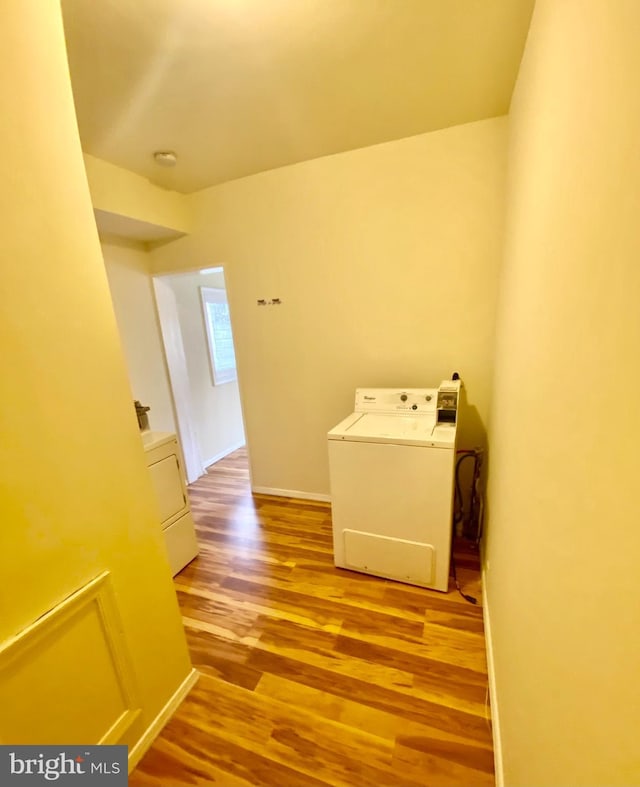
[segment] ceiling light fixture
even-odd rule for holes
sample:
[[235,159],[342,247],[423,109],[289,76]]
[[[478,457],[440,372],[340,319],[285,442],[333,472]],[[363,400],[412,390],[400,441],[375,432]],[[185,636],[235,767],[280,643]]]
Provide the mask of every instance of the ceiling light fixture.
[[165,167],[174,167],[177,161],[177,157],[175,153],[171,151],[158,151],[153,154],[154,159],[158,165]]

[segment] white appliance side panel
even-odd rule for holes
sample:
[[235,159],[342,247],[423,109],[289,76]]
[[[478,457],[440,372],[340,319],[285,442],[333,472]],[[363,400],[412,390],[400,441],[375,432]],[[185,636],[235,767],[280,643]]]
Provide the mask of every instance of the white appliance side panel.
[[447,591],[450,558],[453,493],[454,450],[414,446],[329,440],[329,456],[335,564],[347,568],[344,552],[344,530],[350,530],[430,545],[433,549],[434,578],[427,586]]
[[188,512],[170,525],[163,532],[172,574],[174,576],[198,555],[199,550],[192,515]]
[[187,506],[183,490],[182,481],[176,455],[173,453],[149,466],[149,470],[160,511],[160,521],[163,523],[175,516]]

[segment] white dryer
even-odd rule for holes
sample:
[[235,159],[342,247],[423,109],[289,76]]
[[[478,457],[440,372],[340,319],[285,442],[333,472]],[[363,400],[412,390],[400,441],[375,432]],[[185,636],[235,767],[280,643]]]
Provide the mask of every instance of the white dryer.
[[328,433],[334,555],[336,566],[447,592],[451,545],[458,400],[460,381],[444,381],[439,389],[357,389],[354,412]]

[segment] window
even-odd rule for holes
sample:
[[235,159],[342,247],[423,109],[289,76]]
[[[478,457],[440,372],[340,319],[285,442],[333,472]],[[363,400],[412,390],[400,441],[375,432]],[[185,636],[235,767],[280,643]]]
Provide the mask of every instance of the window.
[[200,287],[208,344],[213,384],[220,385],[237,379],[235,354],[226,291],[218,288]]

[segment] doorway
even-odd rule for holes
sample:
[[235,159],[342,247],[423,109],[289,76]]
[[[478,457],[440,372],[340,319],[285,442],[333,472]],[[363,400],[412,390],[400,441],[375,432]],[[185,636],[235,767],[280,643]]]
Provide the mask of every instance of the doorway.
[[242,407],[238,383],[232,327],[223,265],[197,271],[153,276],[153,284],[161,333],[175,408],[176,423],[184,455],[187,480],[191,484],[206,472],[208,467],[246,444]]

